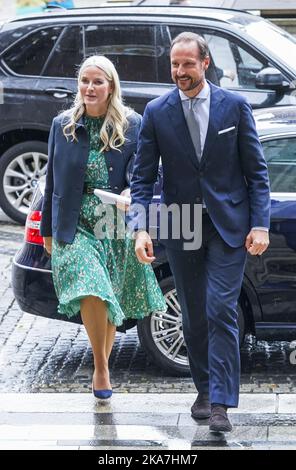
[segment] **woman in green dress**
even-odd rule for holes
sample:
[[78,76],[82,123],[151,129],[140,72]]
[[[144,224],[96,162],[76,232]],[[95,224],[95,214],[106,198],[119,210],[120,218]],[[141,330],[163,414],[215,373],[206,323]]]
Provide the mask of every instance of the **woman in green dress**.
[[70,317],[80,312],[91,344],[94,358],[93,393],[98,398],[105,399],[112,395],[108,366],[108,360],[113,346],[116,329],[127,318],[140,319],[154,311],[166,311],[166,304],[151,266],[140,264],[134,252],[134,241],[125,229],[124,218],[119,217],[115,206],[105,205],[94,193],[94,187],[124,194],[127,168],[131,166],[136,149],[141,117],[123,104],[118,75],[112,63],[104,56],[92,56],[85,60],[80,68],[78,76],[78,91],[72,108],[56,117],[53,121],[49,139],[49,157],[42,213],[41,231],[46,251],[51,254],[53,279],[59,303],[59,314]]

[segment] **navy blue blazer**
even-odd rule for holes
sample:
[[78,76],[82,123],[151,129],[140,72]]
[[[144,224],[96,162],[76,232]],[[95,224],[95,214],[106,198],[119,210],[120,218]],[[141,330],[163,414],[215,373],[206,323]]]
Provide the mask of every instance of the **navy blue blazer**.
[[[201,161],[198,161],[185,119],[178,88],[148,103],[143,118],[139,137],[138,150],[135,162],[131,184],[132,204],[141,204],[148,208],[151,201],[154,182],[156,181],[160,155],[163,168],[163,184],[161,201],[168,205],[174,203],[178,205],[189,204],[191,208],[195,203],[201,203],[203,198],[211,218],[217,230],[226,243],[233,247],[238,247],[244,245],[246,236],[252,227],[270,227],[270,204],[268,171],[256,129],[250,105],[240,94],[225,90],[209,83],[211,91],[209,124]],[[184,239],[175,240],[170,237],[162,242],[172,248],[183,249]],[[145,228],[143,218],[137,217],[132,221],[138,224],[138,228]],[[218,133],[224,130],[228,132]]]
[[[72,243],[74,239],[81,208],[85,175],[89,152],[89,138],[84,123],[84,116],[76,123],[76,133],[78,141],[71,142],[71,138],[67,140],[62,132],[67,120],[67,111],[54,118],[50,132],[48,144],[48,161],[45,191],[42,209],[41,236],[53,236],[56,240],[68,243]],[[129,163],[136,152],[138,135],[141,122],[141,116],[134,112],[128,117],[129,125],[125,135],[126,141],[119,151],[111,149],[104,152],[109,178],[110,185],[113,192],[119,193],[129,184],[126,180],[126,173]]]

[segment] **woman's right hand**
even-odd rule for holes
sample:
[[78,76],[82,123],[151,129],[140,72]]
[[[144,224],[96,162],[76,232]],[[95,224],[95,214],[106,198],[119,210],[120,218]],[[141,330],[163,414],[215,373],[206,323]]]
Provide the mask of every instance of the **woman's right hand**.
[[[129,210],[130,204],[119,203],[119,201],[116,205],[118,209],[123,210],[121,211],[127,212]],[[120,195],[125,197],[130,198],[130,189],[129,187],[125,189],[120,193]]]
[[43,244],[46,251],[50,256],[52,252],[52,237],[43,237]]

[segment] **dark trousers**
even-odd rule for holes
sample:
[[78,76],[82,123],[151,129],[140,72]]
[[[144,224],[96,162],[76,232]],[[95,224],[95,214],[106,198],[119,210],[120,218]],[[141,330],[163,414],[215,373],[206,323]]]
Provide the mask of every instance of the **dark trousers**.
[[238,406],[240,371],[239,336],[237,312],[237,301],[240,293],[246,258],[246,247],[233,248],[226,244],[217,231],[208,215],[203,215],[202,245],[200,249],[195,251],[186,251],[167,249],[167,255],[174,278],[179,301],[182,311],[184,337],[188,353],[190,368],[193,380],[198,391],[210,393],[210,402],[224,404],[230,407]]

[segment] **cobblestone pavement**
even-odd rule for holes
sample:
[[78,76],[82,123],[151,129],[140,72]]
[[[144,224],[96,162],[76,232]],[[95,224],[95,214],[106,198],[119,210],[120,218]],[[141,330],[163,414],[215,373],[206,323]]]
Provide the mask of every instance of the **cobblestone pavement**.
[[[23,227],[5,221],[0,223],[0,392],[89,392],[92,372],[92,356],[84,327],[60,321],[54,321],[22,313],[13,297],[10,280],[12,258],[21,245],[23,237]],[[139,343],[136,327],[125,334],[117,334],[113,351],[110,360],[111,375],[114,391],[123,392],[195,392],[190,378],[171,377],[150,362]],[[242,350],[242,370],[241,393],[291,393],[296,391],[296,366],[289,363],[290,346],[288,342],[256,342],[252,336],[248,336]]]

